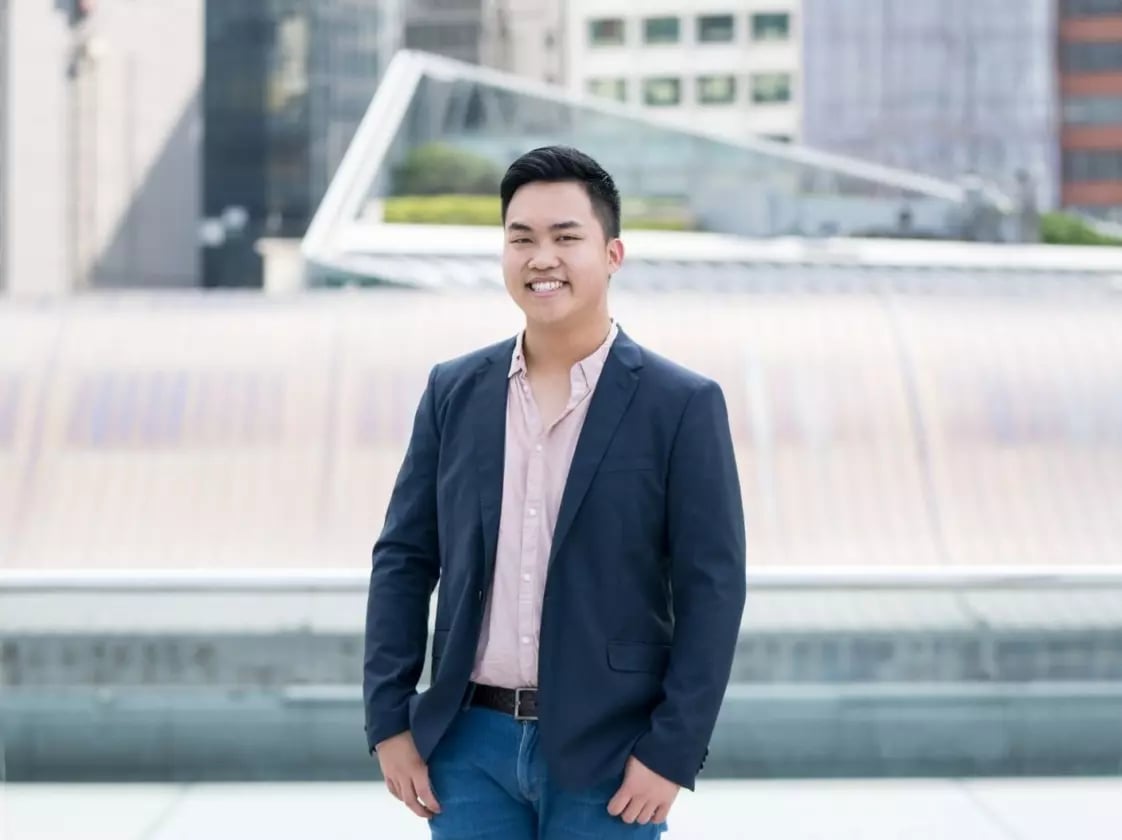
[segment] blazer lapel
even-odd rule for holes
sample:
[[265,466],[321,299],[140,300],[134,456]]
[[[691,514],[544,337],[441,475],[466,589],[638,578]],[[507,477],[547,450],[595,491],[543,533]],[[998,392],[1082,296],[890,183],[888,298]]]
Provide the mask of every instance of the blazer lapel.
[[642,365],[641,354],[637,345],[621,331],[617,335],[591,399],[588,412],[578,440],[563,493],[550,552],[551,563],[570,528],[599,465],[633,396],[639,380],[638,370]]
[[474,454],[479,482],[479,493],[484,545],[484,581],[490,582],[495,560],[500,519],[504,465],[506,418],[509,364],[514,345],[514,340],[504,344],[477,373],[472,405],[475,450]]

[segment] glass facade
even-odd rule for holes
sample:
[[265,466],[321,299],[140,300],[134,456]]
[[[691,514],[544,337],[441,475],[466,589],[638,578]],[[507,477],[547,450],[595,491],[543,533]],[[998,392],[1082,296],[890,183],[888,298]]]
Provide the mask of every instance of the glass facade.
[[1049,209],[1058,203],[1059,155],[1056,125],[1060,120],[1056,74],[1057,32],[1052,0],[1019,0],[1013,3],[973,3],[961,0],[804,0],[802,15],[803,64],[802,91],[804,123],[802,140],[810,146],[956,181],[972,171],[1013,195],[1018,191],[1017,171],[1027,172],[1036,188],[1038,206]]
[[218,248],[204,249],[204,284],[222,285],[260,282],[260,264],[252,242],[262,236],[302,236],[376,89],[381,69],[390,57],[383,23],[390,3],[379,0],[274,0],[254,3],[232,3],[213,0],[207,5],[204,167],[204,214],[216,220],[238,207],[245,212],[245,226]]
[[406,48],[426,51],[473,63],[481,63],[484,34],[484,0],[408,0],[404,4],[405,23],[404,44]]
[[705,15],[697,18],[697,40],[701,43],[724,43],[733,42],[735,35],[735,17],[729,13],[722,15]]

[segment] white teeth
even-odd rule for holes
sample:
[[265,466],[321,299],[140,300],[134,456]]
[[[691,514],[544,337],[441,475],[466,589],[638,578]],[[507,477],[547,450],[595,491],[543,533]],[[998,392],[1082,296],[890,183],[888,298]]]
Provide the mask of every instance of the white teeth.
[[531,286],[532,290],[536,292],[545,292],[558,290],[562,287],[563,283],[559,281],[541,281],[532,283]]

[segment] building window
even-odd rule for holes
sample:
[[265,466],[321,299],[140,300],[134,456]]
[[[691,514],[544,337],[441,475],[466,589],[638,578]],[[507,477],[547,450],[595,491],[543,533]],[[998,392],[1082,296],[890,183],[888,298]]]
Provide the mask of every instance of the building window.
[[1067,99],[1064,103],[1064,123],[1071,125],[1122,125],[1122,97],[1080,97]]
[[697,17],[697,40],[701,43],[726,43],[734,41],[735,19],[732,14],[726,15],[709,15]]
[[751,27],[753,41],[787,41],[790,37],[790,13],[756,13],[751,16]]
[[680,35],[679,17],[653,17],[644,19],[644,41],[649,44],[667,44],[678,43]]
[[762,74],[754,74],[751,78],[752,103],[765,104],[786,103],[791,101],[791,75],[787,73],[766,73]]
[[1063,16],[1070,18],[1100,15],[1118,15],[1120,11],[1118,0],[1063,0]]
[[697,99],[700,104],[726,104],[734,102],[736,98],[736,78],[731,75],[700,76],[697,81]]
[[1105,150],[1070,150],[1063,153],[1064,180],[1071,182],[1094,181],[1115,181],[1122,180],[1122,152]]
[[678,105],[681,100],[680,80],[672,77],[659,77],[646,79],[643,87],[645,104],[652,106],[671,106]]
[[610,18],[608,19],[598,19],[590,21],[589,30],[590,43],[595,46],[624,45],[625,26],[622,18]]
[[587,81],[587,89],[590,94],[598,97],[626,101],[627,97],[627,80],[620,78],[592,78]]
[[1063,70],[1074,73],[1108,72],[1122,70],[1122,43],[1100,42],[1069,42],[1061,44],[1061,62]]

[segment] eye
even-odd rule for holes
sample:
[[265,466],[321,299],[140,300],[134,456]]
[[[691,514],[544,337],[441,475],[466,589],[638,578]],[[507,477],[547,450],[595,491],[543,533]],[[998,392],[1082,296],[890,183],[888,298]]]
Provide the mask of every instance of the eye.
[[578,241],[579,237],[572,235],[563,235],[559,237],[561,241]]

